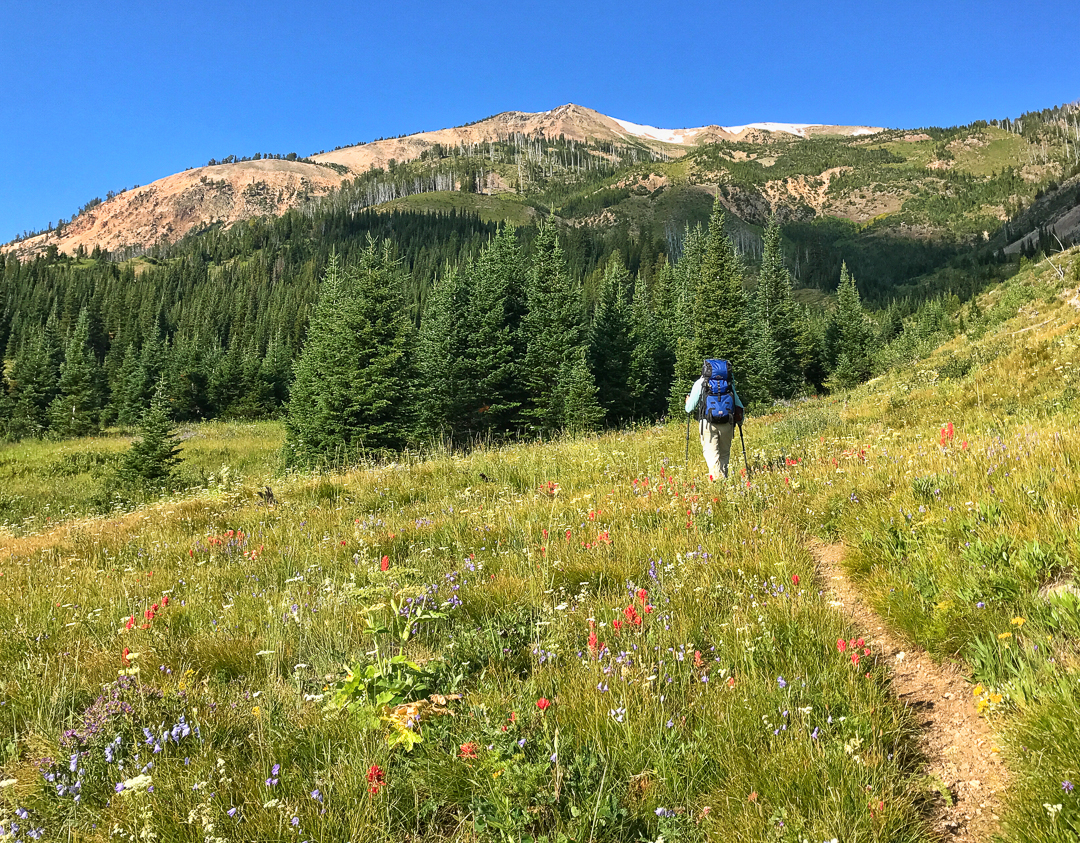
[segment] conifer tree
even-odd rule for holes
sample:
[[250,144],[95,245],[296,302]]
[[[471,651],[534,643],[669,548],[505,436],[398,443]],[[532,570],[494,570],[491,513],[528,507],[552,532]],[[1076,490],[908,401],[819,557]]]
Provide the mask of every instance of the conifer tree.
[[371,240],[359,254],[356,269],[342,270],[335,255],[329,261],[305,343],[297,361],[286,423],[286,457],[289,464],[306,466],[351,459],[359,448],[383,450],[403,448],[412,433],[414,418],[413,330],[404,309],[403,280],[399,265],[392,257],[389,243]]
[[855,280],[844,263],[841,269],[840,283],[837,292],[837,307],[830,327],[835,338],[835,364],[829,378],[829,385],[833,388],[849,388],[867,379],[871,371],[870,345],[871,331],[864,314]]
[[[13,439],[41,436],[47,430],[49,423],[48,408],[57,391],[58,373],[52,370],[51,357],[44,329],[34,326],[14,353],[8,355],[13,358],[9,374],[9,389],[7,397],[10,415],[7,422],[7,436]],[[15,338],[13,334],[9,346],[14,344]]]
[[436,281],[428,299],[419,333],[417,367],[420,379],[416,390],[419,400],[418,421],[427,434],[458,441],[467,439],[475,391],[469,371],[472,361],[468,353],[467,338],[468,331],[467,314],[471,266],[467,264],[459,268],[449,267]]
[[783,260],[779,222],[773,217],[765,231],[762,267],[755,296],[754,321],[751,332],[752,342],[750,369],[748,373],[755,388],[748,397],[763,401],[779,398],[791,399],[799,392],[803,384],[802,370],[798,356],[796,315],[789,274]]
[[61,366],[57,397],[49,405],[50,433],[60,437],[84,436],[96,429],[103,398],[99,382],[99,368],[89,346],[89,316],[86,307],[81,309]]
[[523,322],[526,344],[524,364],[525,378],[531,405],[527,413],[539,430],[551,433],[563,426],[562,406],[558,392],[559,378],[564,363],[575,361],[577,353],[583,344],[584,332],[580,290],[570,277],[565,258],[553,225],[543,224],[534,242],[535,251],[527,291],[527,312]]
[[120,478],[130,484],[159,487],[167,485],[173,476],[176,467],[181,461],[179,440],[175,431],[166,382],[163,377],[158,380],[149,407],[143,411],[138,424],[138,438],[124,455],[119,470]]
[[607,424],[618,426],[628,421],[632,414],[632,403],[628,385],[632,350],[630,338],[630,309],[625,295],[630,276],[624,265],[621,253],[615,250],[610,257],[602,275],[598,299],[590,332],[588,361],[597,389],[597,400],[604,411]]
[[627,390],[631,404],[631,416],[636,419],[655,418],[662,414],[666,403],[667,389],[663,378],[661,336],[649,299],[648,285],[643,275],[639,274],[636,280],[631,310],[631,353],[627,383]]
[[585,358],[585,348],[579,347],[574,353],[572,361],[564,362],[561,367],[556,392],[556,400],[564,429],[573,435],[597,430],[603,423],[605,413],[597,399],[598,390]]
[[665,343],[674,357],[672,380],[669,396],[669,414],[676,416],[683,413],[685,396],[700,374],[703,361],[696,348],[697,330],[694,315],[694,307],[707,241],[706,233],[698,226],[691,230],[688,225],[684,237],[682,255],[675,266],[671,278],[670,310],[663,322],[663,329],[667,339]]
[[[724,214],[722,205],[716,200],[710,219],[700,275],[693,299],[694,342],[692,359],[696,359],[699,368],[705,358],[721,358],[729,360],[737,384],[746,376],[749,359],[748,336],[747,299],[743,287],[743,272],[732,241],[724,230]],[[689,391],[691,382],[679,385]]]
[[526,311],[523,260],[514,228],[504,225],[489,244],[483,249],[475,263],[469,313],[468,357],[474,362],[474,375],[476,430],[482,434],[510,430],[521,422],[521,409],[526,401],[526,391],[519,374],[522,367],[525,349],[522,322]]

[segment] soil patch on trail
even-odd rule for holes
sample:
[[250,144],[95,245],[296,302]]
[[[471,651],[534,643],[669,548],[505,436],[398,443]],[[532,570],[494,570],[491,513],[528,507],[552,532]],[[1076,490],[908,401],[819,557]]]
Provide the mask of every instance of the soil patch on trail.
[[847,577],[840,564],[844,551],[842,545],[815,544],[811,547],[824,588],[834,596],[834,606],[846,614],[870,647],[891,666],[893,691],[909,708],[921,726],[920,748],[926,760],[927,792],[938,791],[930,816],[933,829],[943,840],[990,841],[998,830],[1002,797],[1007,781],[1007,772],[1000,758],[997,739],[989,724],[977,714],[971,685],[954,665],[935,663],[928,654],[889,629],[884,619],[871,609]]

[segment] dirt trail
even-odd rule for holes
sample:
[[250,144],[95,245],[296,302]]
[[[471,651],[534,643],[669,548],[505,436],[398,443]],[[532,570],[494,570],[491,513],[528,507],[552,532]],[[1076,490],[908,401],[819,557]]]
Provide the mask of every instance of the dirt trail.
[[815,545],[811,547],[822,583],[835,597],[837,608],[849,615],[854,628],[893,669],[892,687],[898,698],[910,708],[922,727],[920,748],[928,762],[925,774],[933,781],[940,781],[948,790],[950,798],[937,797],[930,817],[934,829],[944,841],[988,842],[998,830],[1002,795],[1007,782],[1007,772],[1001,761],[996,738],[986,721],[977,715],[971,686],[954,666],[935,663],[925,651],[906,642],[887,627],[883,618],[871,609],[845,575],[839,563],[843,556],[843,545]]

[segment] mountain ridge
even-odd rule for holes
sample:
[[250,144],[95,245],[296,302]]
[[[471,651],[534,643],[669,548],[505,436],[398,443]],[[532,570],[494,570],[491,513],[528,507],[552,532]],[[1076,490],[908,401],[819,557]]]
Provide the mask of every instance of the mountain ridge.
[[[699,146],[720,141],[768,143],[774,135],[804,138],[825,135],[852,136],[882,131],[870,126],[831,126],[823,124],[757,123],[727,127],[716,125],[678,129],[661,129],[611,117],[572,102],[543,112],[506,111],[469,124],[338,148],[300,160],[266,159],[204,166],[185,170],[119,194],[83,212],[56,229],[0,245],[0,251],[26,260],[55,246],[58,252],[70,254],[99,248],[110,252],[146,248],[161,242],[173,242],[192,232],[216,223],[227,227],[247,218],[267,214],[278,215],[330,193],[352,177],[414,161],[432,150],[535,138],[560,139],[576,143],[630,146],[665,160],[681,157]],[[496,182],[493,189],[505,191],[507,185]]]

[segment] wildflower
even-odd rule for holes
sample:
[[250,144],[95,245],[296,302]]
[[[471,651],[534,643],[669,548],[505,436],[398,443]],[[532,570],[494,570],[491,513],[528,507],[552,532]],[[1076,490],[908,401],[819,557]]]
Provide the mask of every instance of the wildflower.
[[550,705],[550,701],[546,698],[541,697],[537,700],[536,705],[541,711],[545,711]]
[[658,807],[655,811],[656,815],[661,818],[670,818],[676,816],[675,811],[662,807]]
[[837,648],[840,653],[845,652],[847,648],[847,642],[842,638],[837,640]]
[[1025,618],[1021,617],[1015,617],[1011,620],[1010,624],[1018,627],[1022,627],[1026,620]]
[[310,794],[311,798],[317,801],[322,802],[323,800],[323,796],[317,787]]
[[372,764],[366,775],[369,786],[369,792],[376,795],[382,787],[386,785],[385,778],[385,772],[376,764]]
[[777,679],[778,686],[781,690],[787,687],[787,683],[782,676]]
[[463,759],[473,759],[477,758],[478,743],[470,742],[460,746],[459,756]]
[[227,810],[227,815],[231,818],[235,817],[238,809],[234,806]]
[[1063,791],[1067,793],[1072,793],[1074,789],[1074,786],[1072,782],[1068,780],[1064,780],[1061,785]]
[[977,609],[981,609],[985,608],[985,604],[983,601],[979,601],[978,603],[977,601],[976,607]]
[[388,570],[389,564],[389,557],[386,555],[384,555],[381,560],[380,565],[380,570],[384,571]]
[[299,825],[299,819],[297,816],[293,816],[290,821],[291,825],[294,827],[298,827]]

